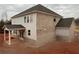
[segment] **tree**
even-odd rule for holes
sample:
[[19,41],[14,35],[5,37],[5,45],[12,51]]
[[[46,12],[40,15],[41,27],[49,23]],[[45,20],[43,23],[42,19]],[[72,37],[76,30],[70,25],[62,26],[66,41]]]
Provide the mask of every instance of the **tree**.
[[3,33],[3,29],[4,23],[3,19],[1,19],[0,24],[0,33]]
[[6,20],[4,23],[4,25],[11,25],[11,20]]

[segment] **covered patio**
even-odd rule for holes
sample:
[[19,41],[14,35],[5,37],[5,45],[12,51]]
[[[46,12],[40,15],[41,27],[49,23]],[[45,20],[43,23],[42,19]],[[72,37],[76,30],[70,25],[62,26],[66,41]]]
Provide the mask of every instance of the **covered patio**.
[[[21,38],[23,41],[24,37],[25,27],[21,25],[4,25],[3,29],[4,27],[4,42],[8,44],[9,45],[11,45],[11,37],[14,37]],[[6,39],[6,35],[8,34],[8,39]],[[7,34],[6,32],[7,30]]]

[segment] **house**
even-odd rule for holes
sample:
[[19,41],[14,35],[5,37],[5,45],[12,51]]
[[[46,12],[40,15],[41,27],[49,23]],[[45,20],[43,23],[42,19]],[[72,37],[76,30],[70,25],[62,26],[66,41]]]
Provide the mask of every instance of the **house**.
[[[39,4],[26,10],[12,17],[12,25],[7,25],[9,26],[5,25],[5,29],[3,30],[8,30],[9,32],[9,46],[11,43],[10,35],[11,37],[10,33],[11,31],[13,35],[15,32],[15,34],[21,36],[19,37],[28,38],[30,41],[30,39],[33,40],[34,40],[36,45],[40,46],[52,40],[56,40],[54,39],[55,35],[55,29],[56,25],[60,20],[62,17],[62,16],[45,7]],[[5,39],[5,35],[4,33],[4,37]],[[18,24],[19,27],[17,27]]]
[[74,18],[63,18],[63,20],[62,18],[56,26],[56,36],[60,39],[64,39],[64,41],[69,41],[70,42],[74,37],[74,26],[75,28]]
[[75,22],[75,31],[78,32],[79,32],[79,19],[76,19]]
[[74,31],[75,33],[74,34],[77,39],[79,39],[78,35],[79,37],[79,19],[76,19],[75,22],[75,26]]

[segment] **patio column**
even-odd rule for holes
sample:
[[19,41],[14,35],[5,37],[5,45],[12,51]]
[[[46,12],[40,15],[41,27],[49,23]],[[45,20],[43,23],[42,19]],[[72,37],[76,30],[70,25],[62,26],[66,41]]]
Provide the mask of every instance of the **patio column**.
[[11,34],[9,29],[9,39],[8,44],[11,45]]
[[4,28],[4,41],[6,40],[5,37],[6,39],[5,35],[6,33]]

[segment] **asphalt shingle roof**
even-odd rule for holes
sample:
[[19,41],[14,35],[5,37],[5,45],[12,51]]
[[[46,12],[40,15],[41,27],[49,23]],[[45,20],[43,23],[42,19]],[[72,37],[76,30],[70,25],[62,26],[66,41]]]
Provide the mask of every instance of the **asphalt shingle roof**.
[[73,18],[64,18],[60,20],[56,26],[57,27],[70,27],[72,23],[72,21],[75,19]]
[[40,11],[52,14],[54,14],[54,15],[62,17],[63,16],[61,16],[58,14],[47,8],[39,4],[37,5],[32,7],[16,15],[11,18],[14,18],[19,17],[29,13],[29,12],[36,11]]
[[21,25],[4,25],[6,28],[11,29],[23,29],[21,28],[25,29],[25,27]]

